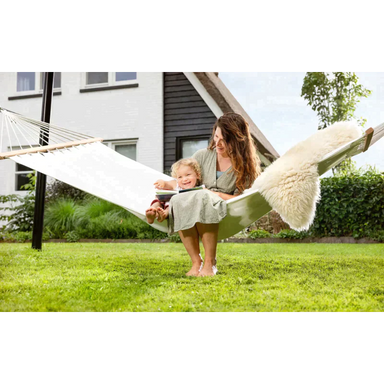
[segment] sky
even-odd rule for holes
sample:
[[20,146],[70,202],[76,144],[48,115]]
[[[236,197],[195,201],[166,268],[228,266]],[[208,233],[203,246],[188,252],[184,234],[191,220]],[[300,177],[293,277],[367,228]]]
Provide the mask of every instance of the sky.
[[[317,131],[318,123],[317,115],[300,95],[305,72],[219,72],[220,78],[281,156],[291,147]],[[384,72],[355,72],[359,79],[360,84],[372,91],[371,95],[367,98],[363,98],[357,106],[355,116],[367,119],[364,130],[378,125],[384,122]],[[384,137],[377,142],[366,152],[353,157],[359,167],[367,164],[374,165],[384,172]]]

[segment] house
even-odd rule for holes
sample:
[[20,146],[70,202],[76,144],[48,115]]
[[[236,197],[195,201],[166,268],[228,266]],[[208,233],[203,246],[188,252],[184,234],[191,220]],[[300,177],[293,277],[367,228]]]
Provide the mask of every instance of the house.
[[[218,73],[210,72],[167,72],[163,73],[119,72],[56,72],[55,77],[51,118],[51,123],[72,130],[96,137],[103,137],[105,145],[122,154],[159,171],[166,172],[177,159],[184,157],[189,157],[197,150],[207,146],[215,120],[224,113],[232,111],[243,115],[248,122],[264,167],[280,156],[219,78]],[[38,120],[41,118],[43,75],[39,72],[16,72],[14,73],[0,73],[0,106]],[[10,160],[2,160],[0,164],[0,195],[24,192],[19,188],[27,181],[27,176],[30,170]],[[0,152],[5,152],[10,149],[5,137]]]
[[198,149],[207,147],[208,141],[212,133],[212,128],[217,118],[226,112],[235,112],[241,114],[249,123],[252,135],[257,145],[260,158],[265,167],[280,156],[220,79],[218,73],[208,72],[183,73],[167,72],[164,75],[164,168],[169,169],[173,162],[180,158],[190,156]]

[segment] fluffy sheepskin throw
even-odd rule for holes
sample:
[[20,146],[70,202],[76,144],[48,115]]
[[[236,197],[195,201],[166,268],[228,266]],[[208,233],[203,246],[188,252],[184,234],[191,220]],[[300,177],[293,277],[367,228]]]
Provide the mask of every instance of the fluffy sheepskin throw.
[[315,218],[316,204],[320,198],[320,184],[317,165],[323,158],[327,154],[347,143],[361,137],[362,131],[354,121],[336,123],[326,129],[318,131],[307,139],[294,146],[280,158],[270,165],[257,179],[252,188],[259,191],[274,210],[278,212],[284,221],[288,223],[294,230],[307,230]]

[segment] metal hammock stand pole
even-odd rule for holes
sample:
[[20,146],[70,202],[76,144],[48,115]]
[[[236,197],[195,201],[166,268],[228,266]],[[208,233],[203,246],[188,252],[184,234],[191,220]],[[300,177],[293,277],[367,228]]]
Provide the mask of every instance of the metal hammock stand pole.
[[[46,175],[39,172],[37,172],[35,195],[35,203],[34,216],[32,240],[32,249],[42,250],[42,241],[44,218],[45,195],[46,189]],[[50,124],[51,107],[53,92],[54,72],[45,72],[44,75],[43,102],[42,100],[42,121]],[[40,133],[39,144],[43,146],[49,141],[49,128],[41,128]]]

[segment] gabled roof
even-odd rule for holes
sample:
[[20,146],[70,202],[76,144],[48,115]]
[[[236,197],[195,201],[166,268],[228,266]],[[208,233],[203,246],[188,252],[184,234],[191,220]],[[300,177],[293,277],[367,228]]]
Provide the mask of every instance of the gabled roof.
[[245,118],[249,125],[252,135],[256,141],[259,152],[266,156],[269,160],[273,161],[279,157],[278,153],[242,107],[218,76],[218,72],[193,72],[203,86],[219,107],[223,113],[230,112],[234,112],[240,114]]

